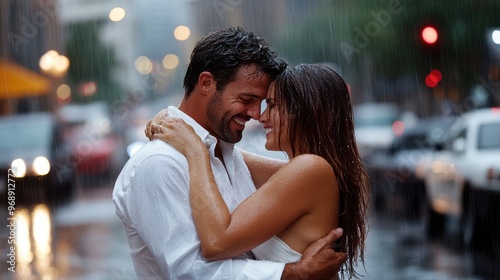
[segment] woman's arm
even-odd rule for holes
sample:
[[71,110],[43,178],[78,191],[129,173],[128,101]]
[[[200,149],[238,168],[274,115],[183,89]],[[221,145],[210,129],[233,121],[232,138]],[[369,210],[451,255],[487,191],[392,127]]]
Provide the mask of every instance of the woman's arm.
[[230,214],[228,209],[217,187],[211,168],[208,150],[202,145],[185,144],[193,139],[200,139],[189,135],[195,131],[182,120],[162,122],[163,128],[156,128],[155,138],[165,140],[186,156],[189,164],[190,180],[190,198],[194,222],[201,242],[201,250],[204,257],[210,260],[230,258],[252,249],[280,232],[302,216],[308,214],[316,203],[317,198],[324,195],[325,185],[331,185],[335,177],[329,164],[322,158],[312,155],[306,155],[295,158],[281,168],[256,192],[244,201]]
[[321,186],[325,186],[325,178],[329,178],[331,183],[333,172],[328,164],[322,165],[315,156],[297,158],[281,168],[277,173],[256,192],[244,201],[230,214],[216,186],[209,164],[208,152],[205,152],[203,157],[197,158],[195,150],[191,150],[192,154],[188,158],[190,169],[190,196],[196,228],[201,241],[202,253],[208,260],[214,260],[230,258],[252,249],[282,231],[299,218],[310,213],[321,192]]
[[258,189],[274,175],[278,170],[280,168],[286,164],[287,162],[283,160],[274,159],[262,156],[242,150],[243,149],[238,149],[243,156],[246,164],[251,174],[254,183],[257,189]]
[[[242,150],[243,149],[238,149],[243,156],[246,164],[251,174],[253,182],[257,189],[270,179],[270,177],[276,173],[279,168],[286,164],[286,161],[282,160],[274,159],[262,156]],[[158,126],[154,125],[168,119],[168,109],[164,109],[158,113],[148,122],[144,132],[147,137],[151,140],[154,138],[154,135]]]

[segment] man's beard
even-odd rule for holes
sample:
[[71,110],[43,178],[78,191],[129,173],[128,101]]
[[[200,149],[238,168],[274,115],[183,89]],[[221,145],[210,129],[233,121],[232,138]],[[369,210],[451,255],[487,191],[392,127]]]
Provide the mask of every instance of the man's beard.
[[211,100],[208,105],[208,110],[207,115],[215,137],[223,141],[230,143],[236,143],[240,141],[242,137],[242,132],[238,132],[235,136],[230,127],[231,121],[232,116],[227,116],[227,113],[223,113],[225,108],[224,108],[222,100],[223,98],[223,94],[220,90],[214,93],[214,96]]

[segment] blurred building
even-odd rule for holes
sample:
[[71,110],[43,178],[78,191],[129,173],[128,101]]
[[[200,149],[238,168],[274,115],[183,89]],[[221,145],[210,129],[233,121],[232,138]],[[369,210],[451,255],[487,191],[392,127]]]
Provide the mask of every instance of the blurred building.
[[178,95],[182,94],[182,83],[191,52],[195,42],[199,37],[197,34],[196,22],[189,8],[191,1],[181,0],[143,0],[134,2],[134,10],[137,16],[136,25],[137,31],[137,43],[138,55],[150,62],[153,68],[147,73],[149,90],[154,94],[153,98],[164,95]]
[[61,46],[60,42],[56,4],[56,0],[1,0],[0,5],[0,115],[5,115],[25,112],[51,110],[53,106],[53,86],[56,80],[40,71],[39,62],[41,57],[48,49],[59,50]]
[[298,20],[308,15],[307,11],[314,8],[316,4],[310,1],[301,1],[293,0],[287,1],[283,0],[269,1],[264,0],[242,1],[202,0],[189,2],[191,9],[193,18],[196,22],[198,33],[202,36],[218,28],[223,28],[231,26],[241,26],[246,30],[254,32],[270,40],[283,30],[283,26],[290,23],[290,19]]
[[[99,38],[107,48],[113,51],[117,58],[119,67],[113,70],[112,76],[124,89],[129,89],[140,84],[140,76],[136,70],[134,64],[135,59],[137,55],[136,48],[137,42],[136,33],[139,32],[135,23],[136,19],[134,4],[132,0],[119,1],[115,0],[90,1],[86,0],[74,0],[72,1],[62,1],[59,7],[59,16],[63,31],[63,41],[69,34],[69,28],[71,24],[81,22],[97,22],[101,24]],[[102,62],[107,64],[107,61]]]

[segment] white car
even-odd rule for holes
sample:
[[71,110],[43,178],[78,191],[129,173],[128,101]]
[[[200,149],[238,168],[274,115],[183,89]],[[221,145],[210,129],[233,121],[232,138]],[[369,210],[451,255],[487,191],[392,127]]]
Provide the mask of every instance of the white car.
[[426,196],[422,221],[428,235],[435,236],[442,234],[445,228],[446,217],[453,216],[460,218],[462,227],[462,233],[465,244],[473,247],[486,244],[499,234],[491,229],[491,225],[499,225],[500,219],[500,108],[487,108],[466,113],[459,118],[451,128],[441,150],[435,152],[431,160],[420,167],[419,173],[424,179],[426,191]]
[[389,147],[395,137],[393,125],[399,119],[400,115],[397,105],[390,103],[362,103],[353,108],[354,119],[356,140],[360,154],[365,160],[372,155],[375,151]]

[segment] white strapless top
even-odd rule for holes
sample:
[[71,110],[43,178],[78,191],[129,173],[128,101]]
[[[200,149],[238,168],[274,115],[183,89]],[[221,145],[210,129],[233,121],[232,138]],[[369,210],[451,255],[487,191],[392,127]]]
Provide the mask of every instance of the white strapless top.
[[301,253],[299,253],[290,248],[287,244],[278,237],[274,236],[268,240],[252,250],[252,252],[257,260],[265,260],[279,262],[289,263],[299,261],[301,257]]

